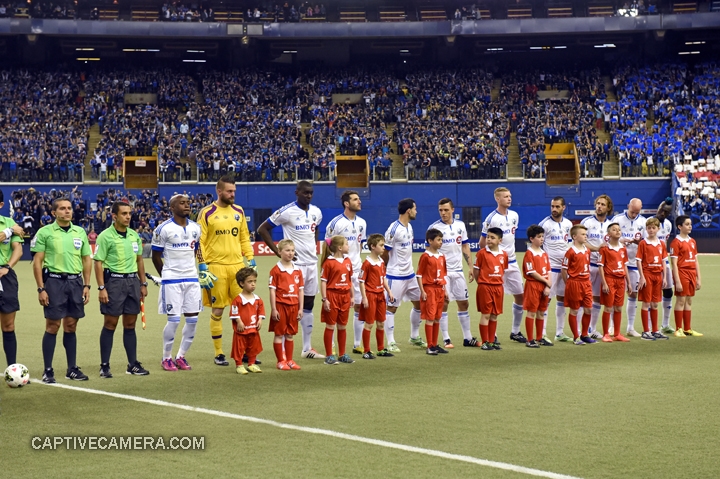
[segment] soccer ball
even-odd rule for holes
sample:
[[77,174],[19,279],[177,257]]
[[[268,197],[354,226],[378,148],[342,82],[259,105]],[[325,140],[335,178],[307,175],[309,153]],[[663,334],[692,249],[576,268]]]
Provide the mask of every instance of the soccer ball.
[[11,364],[5,371],[5,381],[8,386],[12,388],[18,388],[28,384],[30,377],[28,369],[24,365],[20,364]]

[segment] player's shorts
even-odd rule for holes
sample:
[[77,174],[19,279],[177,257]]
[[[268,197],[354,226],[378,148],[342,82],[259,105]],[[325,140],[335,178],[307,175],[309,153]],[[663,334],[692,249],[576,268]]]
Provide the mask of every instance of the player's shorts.
[[394,298],[393,302],[388,301],[386,305],[393,307],[399,307],[402,302],[411,301],[420,301],[420,291],[414,273],[413,275],[403,279],[397,279],[388,277],[388,282]]
[[[44,318],[51,320],[60,320],[66,317],[78,319],[85,317],[83,296],[84,292],[82,275],[70,275],[68,279],[54,277],[54,273],[45,274],[44,286],[49,299],[49,305],[44,307]],[[69,275],[56,275],[66,277]]]
[[592,296],[600,296],[602,288],[602,281],[599,274],[599,269],[597,265],[592,265],[591,263],[590,270],[590,276]]
[[241,289],[235,278],[238,271],[244,267],[244,262],[231,265],[213,264],[208,264],[208,271],[215,275],[218,279],[214,281],[214,285],[212,289],[203,291],[203,305],[214,308],[224,308],[230,305],[234,299],[241,293]]
[[661,273],[645,273],[646,284],[644,288],[640,289],[638,293],[638,300],[642,302],[653,303],[657,303],[662,301],[662,277]]
[[135,315],[139,314],[141,309],[140,281],[135,273],[128,277],[118,277],[122,275],[115,273],[106,273],[105,285],[109,300],[106,304],[100,304],[100,312],[104,315],[118,317],[125,314],[130,315]]
[[237,365],[241,365],[244,354],[249,357],[258,355],[263,350],[260,336],[257,331],[249,334],[244,334],[238,333],[235,327],[236,324],[234,319],[233,324],[234,333],[231,352],[231,356],[235,361]]
[[697,281],[697,274],[695,269],[688,270],[682,269],[678,269],[679,278],[681,282],[683,290],[682,292],[678,292],[676,288],[675,295],[678,296],[690,297],[695,296],[695,293]]
[[386,301],[383,293],[366,293],[368,303],[368,307],[366,308],[361,307],[359,313],[359,320],[371,325],[376,322],[384,322],[386,313]]
[[545,284],[535,281],[531,281],[527,280],[525,286],[523,304],[523,310],[530,312],[544,312],[547,310],[550,299],[549,295],[547,296],[544,294]]
[[351,277],[351,281],[352,287],[354,294],[354,299],[355,305],[360,305],[362,302],[362,295],[360,291],[359,274],[359,269],[358,272],[353,274]]
[[514,295],[523,294],[524,289],[523,285],[522,276],[517,261],[511,261],[508,265],[503,277],[504,285],[503,283],[505,293]]
[[317,295],[319,291],[318,274],[317,264],[311,264],[309,265],[297,265],[301,271],[303,276],[304,284],[304,296],[313,296]]
[[444,305],[445,293],[442,287],[434,286],[423,286],[428,299],[420,302],[421,318],[423,320],[438,320],[441,318]]
[[181,314],[194,313],[198,313],[203,310],[202,301],[202,293],[201,288],[197,279],[165,279],[160,286],[160,293],[158,296],[158,313],[164,315],[180,316]]
[[350,302],[350,292],[335,292],[331,290],[327,290],[327,298],[330,304],[330,311],[326,310],[323,303],[321,310],[321,322],[329,325],[333,325],[337,324],[342,325],[347,325],[349,316]]
[[608,308],[613,307],[618,307],[623,306],[625,297],[626,283],[626,278],[619,278],[609,275],[605,277],[609,290],[608,294],[601,290],[600,301],[601,305]]
[[551,285],[550,298],[557,296],[565,296],[565,282],[563,279],[561,269],[552,269],[550,276]]
[[564,303],[567,308],[574,310],[578,310],[581,308],[592,308],[592,286],[589,280],[577,280],[569,278],[566,284],[565,296]]
[[628,279],[632,292],[637,293],[639,284],[639,270],[635,267],[628,267]]
[[467,281],[462,271],[448,271],[446,288],[448,292],[449,301],[468,301],[469,297],[468,292],[468,286]]
[[504,288],[500,285],[491,285],[480,283],[478,286],[476,293],[476,298],[477,310],[482,314],[486,314],[498,316],[503,313]]
[[664,289],[673,289],[674,287],[674,281],[671,267],[669,263],[670,262],[666,262],[665,267],[665,278],[663,282],[662,287]]
[[269,324],[269,331],[274,333],[276,336],[291,335],[295,336],[298,332],[298,319],[299,304],[291,305],[276,302],[276,306],[280,319],[277,321],[270,319]]
[[20,308],[18,290],[18,282],[16,272],[12,269],[8,269],[6,274],[0,278],[0,313],[7,314],[19,311]]

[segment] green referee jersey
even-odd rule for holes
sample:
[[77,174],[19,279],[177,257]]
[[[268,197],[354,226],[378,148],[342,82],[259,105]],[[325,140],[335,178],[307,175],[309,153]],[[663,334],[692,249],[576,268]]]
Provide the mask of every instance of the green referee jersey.
[[128,227],[125,238],[120,235],[113,225],[98,235],[96,242],[96,251],[94,256],[94,260],[102,262],[104,268],[116,273],[134,273],[138,271],[137,264],[137,257],[142,254],[142,242],[138,234],[133,230]]
[[86,232],[80,227],[72,224],[67,232],[59,226],[56,221],[41,228],[31,242],[31,251],[36,253],[40,252],[45,254],[43,265],[48,271],[56,273],[81,274],[83,270],[82,257],[89,256],[91,252]]
[[[6,265],[11,257],[12,251],[12,243],[23,243],[24,241],[22,237],[13,234],[11,237],[6,239],[0,243],[0,265]],[[0,230],[4,230],[8,228],[11,228],[17,224],[12,218],[6,217],[0,215]]]

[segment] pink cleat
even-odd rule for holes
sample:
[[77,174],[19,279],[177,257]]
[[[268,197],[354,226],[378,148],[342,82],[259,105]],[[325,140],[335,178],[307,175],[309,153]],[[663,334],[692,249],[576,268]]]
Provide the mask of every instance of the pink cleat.
[[191,366],[188,363],[184,357],[177,357],[176,360],[176,365],[178,369],[183,370],[192,370]]
[[179,370],[178,369],[172,359],[168,358],[169,359],[166,359],[161,362],[162,368],[166,371],[170,371],[174,372]]
[[291,360],[286,363],[289,368],[293,370],[300,370],[301,368],[299,365],[294,362],[294,361]]
[[289,370],[291,369],[288,364],[284,361],[281,361],[277,363],[277,369],[282,370]]

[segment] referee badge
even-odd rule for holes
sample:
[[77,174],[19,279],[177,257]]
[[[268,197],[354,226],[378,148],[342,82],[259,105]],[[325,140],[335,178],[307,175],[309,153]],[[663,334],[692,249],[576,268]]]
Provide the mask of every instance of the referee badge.
[[136,255],[139,251],[139,248],[137,243],[133,243],[133,251]]
[[76,250],[80,250],[81,246],[82,246],[82,242],[81,238],[73,238],[73,244]]

